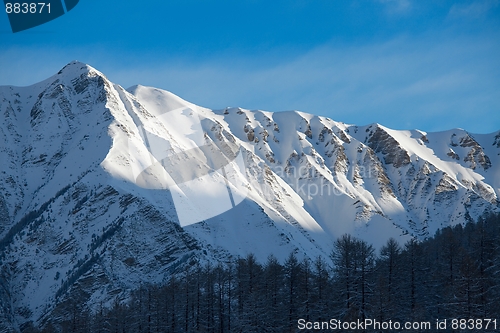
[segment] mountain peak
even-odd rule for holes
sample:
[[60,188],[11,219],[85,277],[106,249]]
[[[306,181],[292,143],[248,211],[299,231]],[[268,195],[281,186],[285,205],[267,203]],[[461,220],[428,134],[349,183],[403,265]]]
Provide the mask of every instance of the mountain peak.
[[73,77],[79,76],[82,74],[93,74],[92,76],[98,75],[101,76],[106,77],[101,72],[97,70],[93,67],[85,63],[75,60],[70,62],[61,69],[57,74],[60,75],[62,74],[67,75]]

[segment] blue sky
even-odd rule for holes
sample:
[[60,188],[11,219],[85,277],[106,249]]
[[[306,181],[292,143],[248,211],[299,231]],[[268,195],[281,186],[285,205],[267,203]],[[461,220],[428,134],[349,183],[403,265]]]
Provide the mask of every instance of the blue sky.
[[232,106],[273,111],[298,110],[330,117],[335,120],[361,125],[376,122],[395,129],[417,128],[426,131],[436,131],[459,127],[475,133],[489,133],[500,129],[500,0],[451,1],[445,0],[366,0],[362,1],[320,0],[303,0],[273,1],[245,0],[211,1],[207,0],[115,1],[80,0],[79,4],[64,16],[41,26],[15,34],[11,32],[6,14],[0,16],[0,85],[28,85],[51,76],[72,59],[86,62],[104,73],[112,81],[126,87],[136,84],[150,85],[168,90],[194,103],[211,108]]

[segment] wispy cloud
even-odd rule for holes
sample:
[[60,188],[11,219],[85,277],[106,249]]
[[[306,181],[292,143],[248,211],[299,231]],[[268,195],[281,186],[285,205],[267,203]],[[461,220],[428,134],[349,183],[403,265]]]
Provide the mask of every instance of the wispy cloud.
[[472,3],[464,4],[454,4],[451,8],[449,12],[449,18],[462,18],[477,19],[482,17],[492,9],[500,5],[500,0],[481,0],[477,1],[473,1]]
[[386,6],[386,9],[387,13],[392,14],[403,14],[409,12],[412,7],[412,1],[408,0],[376,0],[380,3],[381,3]]

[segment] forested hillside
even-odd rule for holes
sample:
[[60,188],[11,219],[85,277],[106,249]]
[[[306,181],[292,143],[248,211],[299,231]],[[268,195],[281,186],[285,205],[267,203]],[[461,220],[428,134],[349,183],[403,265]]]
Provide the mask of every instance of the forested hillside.
[[[145,285],[135,291],[130,301],[122,302],[118,297],[110,310],[102,306],[95,314],[81,304],[68,304],[72,312],[65,314],[67,319],[60,325],[47,324],[43,332],[183,332],[298,332],[298,319],[308,322],[321,322],[333,319],[344,321],[371,319],[381,322],[431,322],[434,326],[437,319],[448,319],[448,331],[452,331],[450,325],[450,319],[488,318],[500,320],[500,216],[493,215],[474,223],[446,228],[437,232],[435,236],[422,242],[411,241],[403,246],[391,238],[378,254],[370,244],[346,234],[336,241],[330,258],[317,258],[314,262],[307,259],[299,261],[293,252],[282,265],[272,255],[265,264],[258,263],[252,253],[227,265],[203,266],[195,264],[181,276],[173,276],[166,285]],[[489,329],[484,331],[495,332],[494,325],[490,323]]]

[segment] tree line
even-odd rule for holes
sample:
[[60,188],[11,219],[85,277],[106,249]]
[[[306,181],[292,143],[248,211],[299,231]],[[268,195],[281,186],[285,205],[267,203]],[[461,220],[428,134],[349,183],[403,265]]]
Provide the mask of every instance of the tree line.
[[333,318],[343,321],[371,319],[381,321],[429,321],[434,323],[438,319],[467,318],[497,318],[500,326],[500,215],[491,215],[476,222],[441,229],[433,237],[421,242],[411,241],[402,246],[392,238],[377,252],[371,244],[346,234],[336,240],[329,258],[300,259],[292,252],[283,264],[271,255],[265,263],[258,262],[252,254],[228,264],[195,264],[184,272],[171,277],[165,285],[144,285],[133,292],[127,301],[116,300],[111,308],[100,306],[89,309],[81,304],[75,304],[71,315],[63,321],[49,323],[40,332],[135,332],[205,332],[218,333],[241,332],[299,332],[298,319],[308,322],[324,322]]

